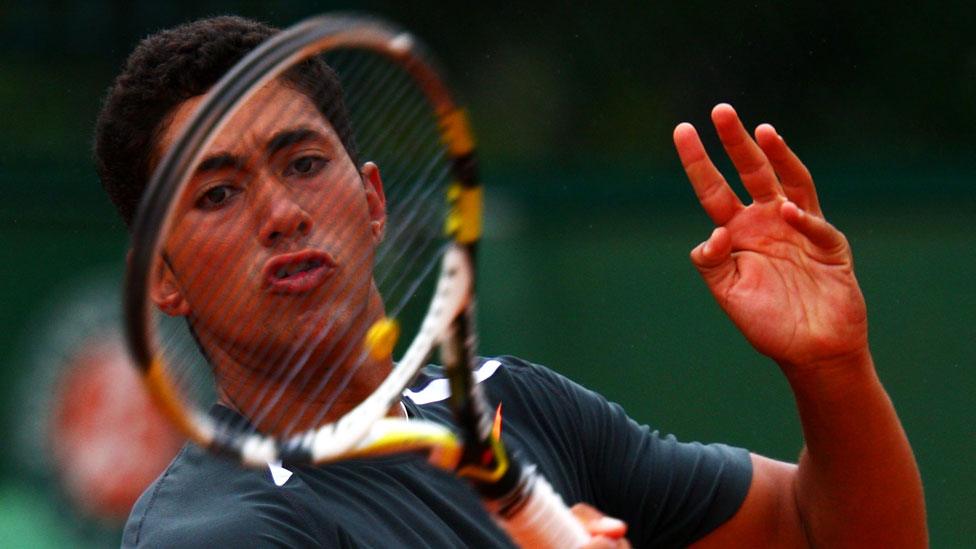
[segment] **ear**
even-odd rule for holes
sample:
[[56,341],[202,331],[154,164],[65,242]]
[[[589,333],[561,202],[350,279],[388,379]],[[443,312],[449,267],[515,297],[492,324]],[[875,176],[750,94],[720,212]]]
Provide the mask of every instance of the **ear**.
[[360,171],[366,193],[366,196],[370,219],[370,226],[374,241],[377,245],[382,240],[385,228],[386,216],[385,201],[385,196],[379,170],[376,164],[372,162],[366,162],[362,167]]
[[185,316],[189,314],[190,308],[183,295],[180,286],[167,261],[163,257],[158,257],[153,268],[149,291],[151,299],[161,311],[170,316]]

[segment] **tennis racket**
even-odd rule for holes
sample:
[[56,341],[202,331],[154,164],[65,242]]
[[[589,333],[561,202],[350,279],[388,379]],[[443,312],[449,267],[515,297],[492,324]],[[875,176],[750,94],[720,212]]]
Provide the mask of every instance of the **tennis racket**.
[[[475,250],[481,231],[482,193],[477,174],[474,142],[463,110],[456,104],[435,61],[415,36],[370,16],[316,16],[272,36],[237,63],[186,116],[171,123],[176,129],[155,169],[133,224],[132,251],[125,286],[126,331],[129,348],[154,398],[168,416],[198,445],[251,466],[317,464],[393,452],[424,452],[431,462],[471,481],[501,526],[523,547],[574,547],[590,538],[546,480],[529,464],[520,462],[493,432],[491,415],[472,376],[475,342]],[[403,392],[438,348],[448,380],[457,430],[428,421],[393,418]],[[229,417],[209,412],[217,401],[237,411]]]

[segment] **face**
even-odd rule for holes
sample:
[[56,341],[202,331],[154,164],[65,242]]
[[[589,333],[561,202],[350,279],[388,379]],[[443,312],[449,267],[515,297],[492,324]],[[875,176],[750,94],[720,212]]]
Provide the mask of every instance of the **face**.
[[[382,305],[371,278],[374,250],[382,237],[385,219],[385,201],[377,167],[369,163],[358,171],[332,127],[306,95],[276,81],[265,86],[233,116],[206,151],[176,205],[174,221],[164,241],[164,260],[157,262],[152,299],[166,314],[186,316],[215,366],[229,361],[252,371],[270,371],[293,364],[328,366],[355,356],[364,333],[382,313]],[[174,109],[160,140],[159,152],[165,151],[191,116],[202,98],[192,98]]]

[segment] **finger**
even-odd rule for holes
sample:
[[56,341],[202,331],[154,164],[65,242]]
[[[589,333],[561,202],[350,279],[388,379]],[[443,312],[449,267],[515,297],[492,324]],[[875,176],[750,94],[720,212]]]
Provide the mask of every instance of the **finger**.
[[728,261],[731,255],[731,235],[727,228],[721,227],[714,229],[709,238],[694,248],[691,253],[691,260],[704,276],[706,272],[710,272],[720,268]]
[[603,516],[598,519],[591,521],[586,524],[587,531],[594,536],[601,536],[613,539],[617,539],[623,537],[626,533],[627,527],[626,523],[621,520],[607,516]]
[[692,250],[690,256],[692,262],[702,277],[713,296],[722,303],[727,295],[727,291],[736,278],[736,264],[732,257],[731,233],[725,227],[718,227],[712,233],[710,237]]
[[822,217],[805,212],[792,202],[785,202],[780,209],[781,215],[784,220],[807,238],[813,244],[828,254],[837,255],[842,255],[846,258],[848,251],[848,243],[843,234],[829,223]]
[[808,212],[822,217],[822,214],[812,176],[806,167],[776,131],[774,127],[768,124],[762,124],[756,128],[755,134],[757,142],[769,160],[778,177],[787,198],[795,203],[802,209]]
[[724,148],[735,166],[746,189],[756,202],[769,202],[782,196],[783,192],[772,166],[764,153],[745,129],[734,109],[729,104],[719,104],[712,110],[712,119]]
[[724,225],[744,206],[709,158],[694,127],[690,124],[682,123],[675,128],[673,136],[676,149],[685,171],[704,210],[716,225]]
[[618,519],[607,516],[598,510],[589,505],[582,503],[578,503],[570,509],[571,513],[576,517],[588,532],[591,536],[600,536],[613,539],[621,538],[625,535],[627,528],[626,523]]

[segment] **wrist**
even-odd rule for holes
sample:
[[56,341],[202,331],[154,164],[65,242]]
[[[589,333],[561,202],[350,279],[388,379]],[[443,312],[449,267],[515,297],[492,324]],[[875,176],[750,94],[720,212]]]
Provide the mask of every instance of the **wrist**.
[[878,382],[874,364],[869,348],[866,346],[852,352],[804,363],[796,363],[778,362],[780,367],[795,393],[807,392],[811,390],[843,394],[868,384],[874,384]]

